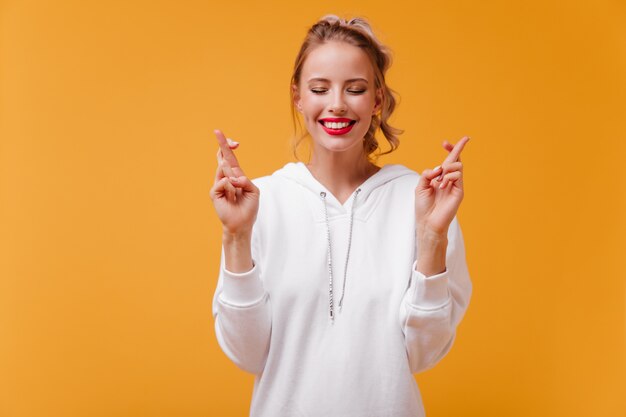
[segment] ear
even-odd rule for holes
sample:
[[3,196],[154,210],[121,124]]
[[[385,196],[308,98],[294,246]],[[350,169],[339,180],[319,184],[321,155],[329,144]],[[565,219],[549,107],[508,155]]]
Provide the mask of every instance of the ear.
[[302,111],[300,101],[301,99],[298,87],[298,86],[294,84],[290,87],[292,88],[293,102],[293,103],[295,107],[298,112],[302,113]]
[[379,111],[381,111],[383,103],[383,96],[384,98],[383,92],[383,88],[378,88],[376,91],[375,104],[372,115],[376,115]]

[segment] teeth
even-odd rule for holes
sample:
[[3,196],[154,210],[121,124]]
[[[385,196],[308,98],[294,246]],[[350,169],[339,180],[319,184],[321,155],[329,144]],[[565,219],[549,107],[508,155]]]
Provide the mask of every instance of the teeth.
[[333,129],[341,129],[346,127],[349,126],[349,123],[343,122],[339,123],[335,122],[327,122],[325,121],[323,122],[325,127]]

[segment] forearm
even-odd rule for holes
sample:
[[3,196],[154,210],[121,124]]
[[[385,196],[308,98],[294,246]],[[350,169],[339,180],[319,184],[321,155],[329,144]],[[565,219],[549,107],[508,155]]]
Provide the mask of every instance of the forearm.
[[417,261],[416,270],[428,277],[434,275],[444,272],[446,269],[446,252],[448,244],[448,240],[446,235],[441,235],[434,233],[417,231],[416,236],[416,257]]
[[222,242],[223,241],[225,269],[234,273],[241,273],[249,271],[253,268],[253,265],[251,251],[251,233],[247,233],[239,235],[232,235],[224,231]]
[[218,342],[223,351],[237,366],[246,371],[255,374],[262,373],[267,356],[271,334],[271,309],[269,297],[264,288],[261,276],[260,265],[253,265],[252,254],[252,233],[234,235],[224,232],[223,237],[223,265],[220,269],[220,275],[213,301],[213,314],[215,318],[215,329]]
[[411,372],[415,373],[423,371],[432,367],[450,350],[455,333],[455,327],[451,319],[454,312],[454,302],[451,298],[450,285],[451,273],[441,274],[447,270],[446,259],[446,254],[448,247],[448,238],[435,233],[423,233],[419,231],[416,234],[416,260],[415,268],[417,272],[413,272],[412,284],[406,293],[400,308],[400,315]]

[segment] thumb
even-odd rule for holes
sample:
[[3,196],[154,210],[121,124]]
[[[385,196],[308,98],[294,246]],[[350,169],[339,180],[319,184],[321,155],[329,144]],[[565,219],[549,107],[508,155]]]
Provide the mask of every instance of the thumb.
[[430,184],[432,180],[441,174],[442,170],[441,166],[438,166],[433,169],[428,169],[423,171],[420,177],[417,187],[419,189],[425,189],[430,188]]

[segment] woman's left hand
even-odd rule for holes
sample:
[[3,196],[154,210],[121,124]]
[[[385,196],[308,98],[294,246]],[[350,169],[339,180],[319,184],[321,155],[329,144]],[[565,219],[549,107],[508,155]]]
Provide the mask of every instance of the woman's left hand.
[[415,191],[415,210],[417,234],[426,233],[446,237],[449,226],[457,212],[463,197],[463,181],[462,174],[463,168],[460,158],[461,151],[470,138],[466,136],[453,146],[446,141],[442,146],[450,153],[441,165],[434,169],[428,169],[423,171]]

